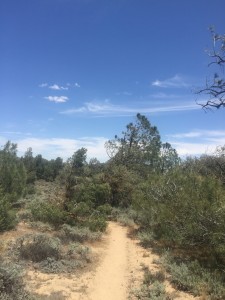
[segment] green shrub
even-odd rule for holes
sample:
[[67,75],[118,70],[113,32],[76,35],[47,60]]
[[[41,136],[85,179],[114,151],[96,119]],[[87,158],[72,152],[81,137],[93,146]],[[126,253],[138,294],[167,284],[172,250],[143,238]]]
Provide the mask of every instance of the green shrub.
[[79,202],[79,203],[72,204],[72,202],[69,206],[69,212],[76,216],[77,220],[79,219],[77,218],[81,218],[90,216],[93,210],[93,205],[90,203],[83,202]]
[[74,260],[64,259],[58,260],[53,257],[47,257],[46,259],[40,262],[38,266],[41,271],[48,274],[55,273],[53,274],[66,273],[74,272],[75,269],[81,268],[85,265],[82,261],[78,260]]
[[0,300],[26,300],[33,299],[29,296],[28,292],[25,291],[21,273],[20,274],[19,269],[16,265],[2,264],[1,262],[0,267]]
[[185,262],[180,259],[175,259],[167,254],[161,259],[162,264],[171,275],[170,280],[173,285],[180,290],[184,291],[188,291],[192,293],[197,296],[202,294],[203,292],[207,294],[208,298],[206,299],[215,300],[225,299],[225,289],[224,285],[225,277],[224,273],[218,270],[214,270],[207,268],[201,266],[198,261],[187,261]]
[[154,273],[153,273],[147,268],[144,273],[144,278],[143,282],[144,284],[149,285],[157,281],[162,282],[165,280],[165,276],[164,272],[160,271],[158,271]]
[[24,209],[19,211],[18,210],[17,217],[19,221],[25,220],[26,221],[33,219],[32,218],[32,214],[30,210],[31,209]]
[[117,218],[117,220],[121,225],[126,226],[130,226],[130,227],[134,226],[135,222],[134,224],[134,220],[129,217],[129,215],[128,215],[124,213],[125,214],[120,214]]
[[151,246],[153,245],[155,241],[154,235],[151,231],[147,231],[146,230],[138,232],[138,238],[140,241],[142,245],[142,246],[147,247]]
[[89,248],[77,242],[75,243],[71,243],[68,245],[64,245],[63,249],[62,250],[60,260],[56,257],[49,257],[39,262],[39,268],[43,271],[41,272],[50,273],[56,273],[54,274],[66,272],[67,273],[73,272],[78,269],[84,267],[88,264],[87,263],[91,262],[91,253]]
[[117,208],[113,207],[111,211],[111,216],[110,214],[111,219],[118,222],[122,225],[127,226],[133,226],[135,223],[134,219],[135,220],[137,220],[137,212],[130,208],[128,209]]
[[10,229],[14,228],[17,222],[16,219],[16,215],[15,210],[13,210],[11,209],[11,205],[9,202],[7,196],[3,197],[1,193],[0,194],[0,231],[10,230]]
[[110,216],[113,208],[112,207],[110,204],[106,203],[106,204],[98,206],[97,209],[97,210],[101,216],[108,217]]
[[104,232],[106,229],[107,225],[105,217],[100,215],[92,215],[88,220],[88,222],[86,223],[90,230],[94,232],[101,231],[99,232]]
[[207,248],[212,254],[222,258],[225,253],[225,238],[224,234],[225,228],[225,197],[224,188],[221,183],[213,178],[203,177],[195,173],[190,174],[181,170],[177,170],[162,176],[155,176],[148,181],[140,185],[133,203],[140,214],[141,225],[149,231],[153,232],[155,238],[187,247],[198,247],[202,249]]
[[30,205],[30,209],[32,214],[35,221],[38,221],[47,222],[53,225],[57,228],[58,227],[65,222],[66,216],[66,212],[56,205],[50,203],[39,201],[33,201]]
[[74,227],[67,224],[64,224],[61,228],[60,233],[59,231],[58,236],[62,239],[66,240],[70,240],[74,242],[75,242],[94,241],[99,240],[101,236],[102,235],[98,232],[91,232],[88,228],[84,227]]
[[50,237],[44,234],[28,234],[18,239],[17,241],[19,253],[21,258],[26,260],[30,260],[34,262],[39,262],[44,260],[50,257],[56,259],[56,260],[60,259],[61,255],[60,254],[60,250],[61,244],[59,239],[57,238]]
[[148,267],[144,266],[143,265],[144,274],[143,283],[139,289],[135,291],[134,292],[135,297],[142,300],[144,299],[149,300],[147,299],[160,300],[168,300],[172,299],[167,293],[166,295],[165,287],[163,283],[165,280],[165,276],[164,272],[160,271],[154,273],[150,271]]
[[71,243],[68,248],[67,255],[71,258],[82,260],[88,262],[90,262],[91,259],[90,254],[90,248],[79,243]]
[[29,183],[31,184],[27,184],[26,189],[26,193],[27,195],[31,195],[35,194],[36,191],[35,186],[33,183]]
[[80,183],[74,187],[73,195],[71,199],[74,203],[84,202],[88,204],[89,206],[93,206],[93,208],[97,208],[97,207],[109,202],[111,195],[111,191],[110,187],[108,183],[100,183],[94,182],[91,180],[87,180],[86,178],[86,181]]

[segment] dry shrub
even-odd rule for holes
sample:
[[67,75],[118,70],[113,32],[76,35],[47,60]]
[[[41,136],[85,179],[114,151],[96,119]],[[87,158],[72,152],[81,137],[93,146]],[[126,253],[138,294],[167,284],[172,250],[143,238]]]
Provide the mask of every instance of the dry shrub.
[[48,258],[49,257],[57,259],[61,258],[60,257],[60,250],[61,244],[59,239],[58,238],[50,237],[44,234],[28,234],[17,240],[17,242],[19,246],[19,253],[21,257],[22,258],[26,260],[30,260],[34,262],[39,262],[44,260]]

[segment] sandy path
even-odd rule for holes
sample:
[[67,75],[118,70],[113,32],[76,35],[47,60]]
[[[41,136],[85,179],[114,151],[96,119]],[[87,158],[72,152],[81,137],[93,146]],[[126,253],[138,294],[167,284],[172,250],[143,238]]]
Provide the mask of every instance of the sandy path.
[[97,269],[93,279],[89,286],[89,299],[93,299],[104,300],[106,299],[111,300],[115,299],[120,300],[124,300],[127,296],[128,276],[127,272],[128,268],[128,240],[126,237],[126,229],[122,227],[115,223],[110,223],[109,228],[108,234],[105,238],[105,249],[102,249],[102,260],[100,264]]
[[[29,280],[28,287],[37,293],[49,295],[54,292],[62,292],[68,300],[117,300],[138,299],[129,292],[140,287],[143,277],[143,266],[147,266],[152,270],[158,270],[158,265],[154,263],[158,256],[142,248],[139,244],[138,240],[132,240],[127,235],[127,228],[113,222],[109,222],[107,233],[103,236],[103,240],[92,247],[94,252],[99,258],[98,266],[93,270],[80,276],[73,274],[68,276],[56,275],[50,275],[28,271]],[[191,295],[179,292],[176,299],[195,299]],[[167,292],[171,293],[175,291],[168,282],[165,282]]]

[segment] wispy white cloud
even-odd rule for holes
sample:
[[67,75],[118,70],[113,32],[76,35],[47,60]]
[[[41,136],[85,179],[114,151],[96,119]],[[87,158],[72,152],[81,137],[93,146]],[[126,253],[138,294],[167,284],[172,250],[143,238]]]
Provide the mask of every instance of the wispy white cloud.
[[48,85],[48,83],[42,83],[38,86],[42,88],[49,86]]
[[80,139],[49,138],[32,138],[18,139],[15,141],[18,145],[19,155],[23,155],[29,146],[31,147],[34,155],[40,154],[44,157],[48,159],[56,158],[57,157],[61,157],[65,160],[72,156],[74,152],[83,147],[88,150],[87,155],[88,159],[95,157],[102,162],[107,161],[108,157],[106,153],[105,146],[104,146],[107,139],[103,137],[84,137]]
[[163,80],[154,80],[156,81],[152,82],[152,86],[154,86],[162,88],[185,88],[189,86],[189,84],[185,82],[183,78],[179,75],[174,75],[176,76]]
[[172,134],[167,136],[170,142],[180,155],[184,156],[189,155],[193,155],[210,154],[214,153],[217,147],[220,146],[225,145],[225,130],[197,130],[197,129],[192,131],[184,133],[180,133]]
[[68,87],[58,86],[60,85],[54,84],[50,86],[49,85],[49,89],[56,90],[68,90]]
[[57,103],[64,103],[68,101],[70,99],[66,96],[48,96],[43,98],[47,99],[46,100]]
[[209,155],[213,154],[218,146],[219,145],[215,144],[201,143],[202,142],[196,143],[178,142],[170,142],[171,144],[176,150],[179,155],[179,156],[183,157],[190,156],[199,156],[204,154],[208,154]]
[[67,82],[65,86],[56,84],[57,83],[51,84],[51,85],[47,83],[43,83],[39,84],[39,87],[42,88],[49,88],[49,89],[58,91],[63,90],[68,90],[69,88],[70,87],[79,88],[81,87],[79,83],[77,82],[73,83],[75,84],[68,83]]
[[81,87],[79,83],[75,82],[74,85],[76,88],[80,88]]
[[211,138],[220,137],[225,137],[225,130],[194,130],[189,132],[183,133],[179,133],[168,135],[169,137],[176,138],[199,138],[199,137],[207,139]]
[[18,135],[31,136],[32,134],[28,132],[14,131],[3,131],[1,132],[0,133],[0,134],[7,135]]
[[103,116],[114,116],[129,115],[133,115],[137,113],[137,112],[146,114],[153,113],[167,112],[180,111],[192,110],[199,109],[198,105],[195,103],[188,104],[188,103],[182,105],[160,106],[135,106],[137,105],[130,106],[126,106],[111,104],[108,100],[106,103],[106,101],[102,103],[92,102],[86,102],[83,106],[62,111],[61,110],[61,114],[65,114],[69,115],[81,113],[85,114],[89,114]]
[[187,95],[181,94],[183,95],[176,94],[172,94],[160,92],[161,93],[157,93],[151,94],[149,96],[150,98],[163,100],[163,99],[167,100],[168,99],[182,99],[180,98],[185,99],[186,99],[191,96]]

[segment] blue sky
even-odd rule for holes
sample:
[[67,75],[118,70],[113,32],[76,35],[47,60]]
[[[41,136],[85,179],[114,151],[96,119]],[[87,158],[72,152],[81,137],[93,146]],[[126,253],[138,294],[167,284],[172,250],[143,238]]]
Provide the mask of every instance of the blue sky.
[[198,155],[212,151],[218,146],[225,145],[225,136],[224,109],[205,113],[195,101],[205,101],[196,96],[194,92],[197,88],[202,87],[213,72],[208,66],[209,60],[205,50],[213,47],[208,27],[214,25],[218,33],[224,33],[225,23],[224,13],[225,9],[224,0],[99,0],[0,0],[0,146],[8,140],[18,143],[19,154],[24,153],[28,147],[32,147],[35,156],[38,152],[47,158],[63,157],[68,158],[79,148],[84,147],[88,148],[88,157],[96,157],[101,161],[107,160],[107,155],[104,148],[105,141],[122,132],[127,124],[132,121],[138,112],[146,115],[152,124],[157,126],[164,142],[170,142],[180,155]]

